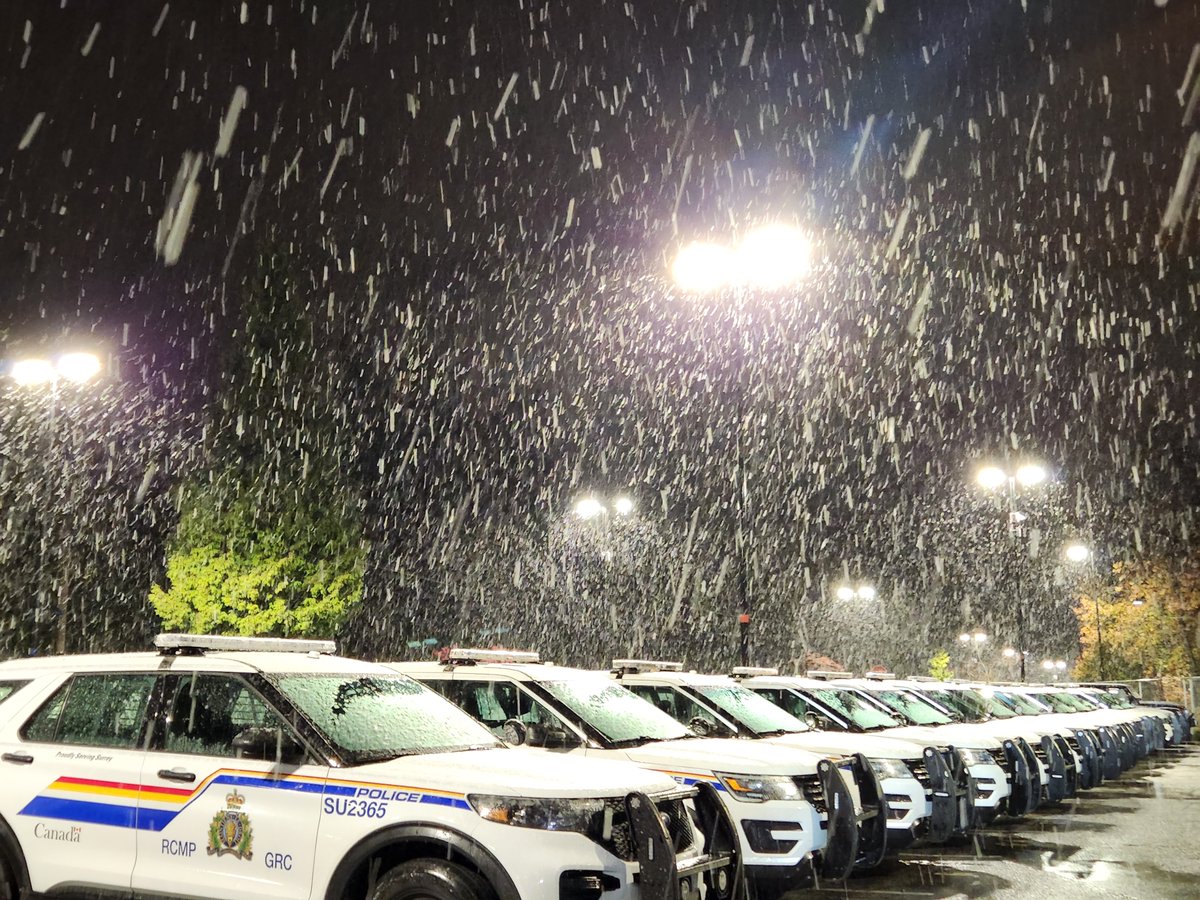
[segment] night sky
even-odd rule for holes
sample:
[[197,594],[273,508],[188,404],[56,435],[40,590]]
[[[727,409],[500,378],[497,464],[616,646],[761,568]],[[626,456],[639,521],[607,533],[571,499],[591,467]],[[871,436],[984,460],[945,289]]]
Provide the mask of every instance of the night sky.
[[[1196,493],[1197,185],[1179,174],[1200,115],[1200,5],[1179,0],[938,0],[478,2],[105,2],[10,0],[0,8],[0,328],[6,356],[90,340],[106,348],[121,379],[153,393],[192,430],[241,323],[242,296],[265,249],[286,254],[308,309],[320,377],[305,398],[333,410],[348,481],[363,495],[373,547],[369,595],[416,609],[395,560],[447,586],[505,534],[552,520],[583,490],[631,489],[672,536],[670,592],[694,597],[691,640],[723,653],[720,567],[738,494],[737,447],[746,452],[758,603],[794,618],[839,574],[867,573],[895,592],[898,615],[918,608],[921,640],[937,639],[970,621],[1007,622],[987,610],[1015,587],[994,571],[1003,552],[991,526],[999,512],[969,484],[981,459],[1038,457],[1056,470],[1045,517],[1053,535],[1083,534],[1116,559],[1189,543]],[[777,218],[808,230],[818,251],[814,276],[784,297],[686,297],[667,277],[674,250],[695,237],[723,239]],[[1059,590],[1047,641],[1069,642],[1063,591]],[[774,655],[795,653],[795,641],[771,638]],[[287,405],[268,374],[262,392]]]

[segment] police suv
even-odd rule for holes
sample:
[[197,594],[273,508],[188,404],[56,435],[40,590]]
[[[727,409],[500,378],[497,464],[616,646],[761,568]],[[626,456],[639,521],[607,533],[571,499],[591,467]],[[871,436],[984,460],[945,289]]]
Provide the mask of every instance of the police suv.
[[478,900],[727,900],[739,889],[735,835],[715,792],[680,786],[672,779],[628,764],[533,757],[503,746],[490,732],[432,691],[386,667],[333,656],[332,642],[160,635],[159,652],[29,659],[0,662],[0,896],[267,898]]
[[959,801],[966,806],[966,790],[958,790],[958,781],[968,778],[957,756],[943,755],[938,749],[898,738],[819,731],[733,679],[778,676],[776,669],[749,667],[733,668],[733,678],[684,671],[679,662],[617,659],[612,662],[612,676],[634,692],[703,734],[763,740],[837,756],[859,754],[879,784],[878,792],[884,795],[888,849],[897,849],[912,843],[918,837],[940,842],[950,837],[958,822],[967,823],[970,811],[959,811]]
[[859,827],[864,812],[854,774],[855,759],[830,760],[821,754],[755,742],[701,737],[601,673],[543,663],[536,653],[455,648],[441,662],[393,663],[392,667],[436,689],[510,743],[540,749],[539,761],[558,754],[627,761],[669,775],[683,785],[707,785],[718,794],[737,826],[747,878],[761,899],[812,883],[814,854],[820,858],[819,873],[836,879],[848,875],[859,855]]

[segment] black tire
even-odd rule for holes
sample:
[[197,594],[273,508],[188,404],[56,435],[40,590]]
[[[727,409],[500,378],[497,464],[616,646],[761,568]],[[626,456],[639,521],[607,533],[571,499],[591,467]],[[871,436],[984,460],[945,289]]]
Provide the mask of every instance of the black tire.
[[13,867],[6,856],[0,851],[0,900],[18,900],[19,894],[19,888]]
[[403,863],[386,872],[371,893],[369,900],[497,900],[495,892],[483,877],[457,864],[443,860],[423,858]]

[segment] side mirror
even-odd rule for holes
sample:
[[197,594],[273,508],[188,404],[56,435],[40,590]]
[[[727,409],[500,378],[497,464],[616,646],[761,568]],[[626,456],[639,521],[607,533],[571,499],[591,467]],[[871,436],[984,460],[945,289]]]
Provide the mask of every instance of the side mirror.
[[825,730],[830,725],[829,721],[826,717],[810,711],[805,714],[804,721],[812,728],[816,730]]
[[305,758],[305,749],[290,733],[278,728],[250,726],[244,729],[233,738],[232,745],[237,758],[267,761],[271,761],[277,764],[300,764]]
[[711,735],[714,729],[715,723],[701,716],[694,716],[688,723],[688,727],[698,735],[702,737],[707,737]]
[[525,724],[517,719],[513,718],[506,721],[503,726],[503,738],[506,743],[515,746],[520,746],[526,744],[528,739],[528,730]]

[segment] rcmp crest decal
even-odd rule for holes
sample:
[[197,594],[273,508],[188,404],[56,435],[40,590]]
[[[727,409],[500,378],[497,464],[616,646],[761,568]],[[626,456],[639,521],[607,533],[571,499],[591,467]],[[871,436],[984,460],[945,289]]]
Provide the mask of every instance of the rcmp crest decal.
[[252,860],[252,850],[253,830],[248,815],[241,810],[246,798],[235,790],[226,796],[227,808],[215,814],[208,829],[207,853],[211,856],[221,856],[232,855],[239,860]]

